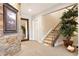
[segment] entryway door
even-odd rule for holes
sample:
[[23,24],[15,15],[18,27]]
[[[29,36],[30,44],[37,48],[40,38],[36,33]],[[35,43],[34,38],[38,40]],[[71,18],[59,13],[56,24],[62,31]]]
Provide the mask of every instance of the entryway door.
[[38,26],[38,20],[33,20],[33,40],[34,40],[38,41],[39,35],[38,37],[39,32],[38,29],[39,31]]

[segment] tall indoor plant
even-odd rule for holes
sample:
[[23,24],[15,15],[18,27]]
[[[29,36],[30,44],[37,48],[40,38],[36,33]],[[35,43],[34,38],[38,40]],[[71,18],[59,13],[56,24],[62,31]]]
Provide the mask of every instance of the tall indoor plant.
[[66,10],[68,11],[64,12],[61,18],[61,22],[60,33],[67,39],[63,41],[65,41],[64,44],[67,48],[68,45],[72,45],[72,42],[70,40],[72,36],[73,36],[75,31],[77,31],[77,26],[78,22],[77,24],[76,20],[78,16],[78,8],[76,3],[72,8]]
[[26,30],[24,26],[23,25],[21,26],[23,34],[23,40],[25,38],[26,34],[26,32],[25,34]]

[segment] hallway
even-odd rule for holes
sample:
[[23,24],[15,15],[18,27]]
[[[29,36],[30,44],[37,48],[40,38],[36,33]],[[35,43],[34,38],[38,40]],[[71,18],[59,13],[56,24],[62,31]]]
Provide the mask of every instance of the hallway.
[[74,53],[71,53],[66,50],[63,46],[58,46],[60,47],[56,46],[58,47],[50,47],[44,46],[44,45],[39,43],[36,41],[24,41],[26,42],[22,42],[21,45],[21,51],[14,56],[76,56],[78,54]]

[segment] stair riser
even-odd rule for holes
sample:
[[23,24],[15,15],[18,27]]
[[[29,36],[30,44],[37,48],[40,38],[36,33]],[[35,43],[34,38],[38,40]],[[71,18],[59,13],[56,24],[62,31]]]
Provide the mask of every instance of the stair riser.
[[46,38],[45,37],[44,44],[47,46],[53,46],[55,39],[58,35],[58,31],[60,26],[59,25],[58,27],[59,23],[56,28],[55,26],[55,29],[50,32]]

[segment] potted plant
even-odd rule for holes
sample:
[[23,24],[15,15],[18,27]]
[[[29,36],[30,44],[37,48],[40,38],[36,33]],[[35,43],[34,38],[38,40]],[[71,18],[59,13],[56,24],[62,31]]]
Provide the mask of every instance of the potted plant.
[[61,18],[61,22],[60,33],[61,34],[67,39],[63,40],[64,42],[64,44],[67,48],[68,46],[73,44],[73,41],[70,41],[71,37],[74,36],[74,32],[77,31],[77,26],[78,22],[77,24],[76,20],[78,16],[78,8],[76,3],[72,8],[66,10],[68,11],[64,12]]
[[24,38],[26,34],[25,31],[26,33],[26,31],[24,26],[21,26],[23,33]]

